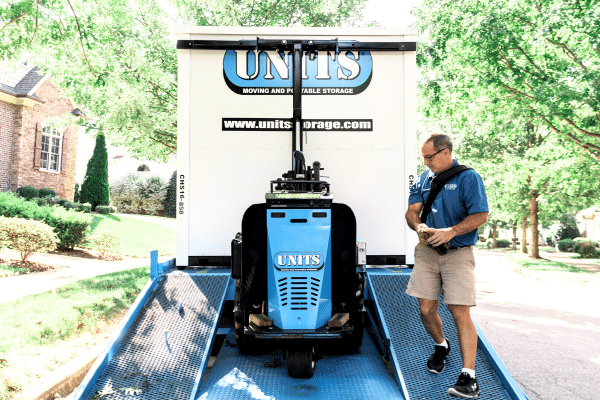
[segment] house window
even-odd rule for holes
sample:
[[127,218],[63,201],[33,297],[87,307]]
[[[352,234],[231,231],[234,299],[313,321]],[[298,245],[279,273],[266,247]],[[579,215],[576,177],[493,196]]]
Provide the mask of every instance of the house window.
[[40,170],[56,172],[60,172],[60,161],[62,149],[62,133],[58,129],[47,126],[43,126],[42,137],[41,160]]

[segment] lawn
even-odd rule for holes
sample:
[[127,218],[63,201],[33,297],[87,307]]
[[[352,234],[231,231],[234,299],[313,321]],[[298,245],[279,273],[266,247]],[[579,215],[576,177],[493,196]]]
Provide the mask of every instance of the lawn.
[[11,302],[0,304],[0,400],[9,399],[16,392],[26,389],[35,381],[102,340],[114,330],[116,324],[135,300],[138,294],[149,279],[149,267],[144,267],[99,276],[65,285],[51,291],[22,298]]
[[120,216],[96,214],[92,215],[93,219],[91,226],[92,233],[110,232],[118,236],[120,240],[120,247],[116,250],[111,250],[112,252],[135,257],[149,257],[150,251],[154,250],[158,250],[159,256],[172,255],[176,254],[176,230],[156,224],[132,218]]
[[25,268],[16,267],[0,264],[0,277],[4,277],[13,276],[24,274],[28,272],[29,271]]
[[533,271],[544,272],[566,272],[586,274],[591,274],[593,273],[569,264],[545,259],[531,259],[528,255],[514,251],[507,254],[507,259]]

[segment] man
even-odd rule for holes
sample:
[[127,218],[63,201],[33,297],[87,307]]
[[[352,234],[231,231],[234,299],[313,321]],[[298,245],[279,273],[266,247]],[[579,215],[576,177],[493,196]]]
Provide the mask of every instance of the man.
[[[442,373],[451,345],[445,338],[441,319],[438,313],[439,298],[443,289],[444,298],[458,331],[458,340],[463,363],[463,368],[456,384],[448,388],[448,394],[458,397],[479,398],[480,390],[475,375],[475,362],[477,346],[477,332],[470,315],[470,307],[476,305],[473,245],[478,241],[477,228],[486,222],[489,212],[485,190],[481,177],[471,169],[462,172],[449,180],[434,201],[425,223],[421,223],[420,216],[423,207],[429,196],[432,180],[439,174],[459,164],[452,156],[452,141],[448,135],[435,133],[427,138],[421,148],[424,165],[430,169],[423,173],[411,188],[406,219],[409,226],[419,234],[419,242],[415,249],[415,265],[405,293],[418,298],[423,325],[435,343],[435,351],[428,360],[426,365],[429,371],[436,374]],[[449,249],[445,255],[435,250],[436,246],[444,246]]]

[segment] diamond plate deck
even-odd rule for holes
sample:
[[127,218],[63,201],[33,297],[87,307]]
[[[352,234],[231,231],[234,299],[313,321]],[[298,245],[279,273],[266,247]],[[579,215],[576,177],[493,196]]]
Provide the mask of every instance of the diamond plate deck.
[[[261,355],[249,356],[240,355],[238,349],[224,344],[219,353],[214,365],[207,376],[198,394],[197,400],[284,400],[300,398],[310,400],[323,399],[364,400],[399,400],[404,398],[393,377],[387,369],[370,338],[366,334],[359,354],[346,355],[324,354],[324,358],[317,362],[315,375],[309,379],[297,379],[289,377],[284,363],[274,368],[265,367],[265,363],[272,363],[274,359],[273,351]],[[326,340],[321,345],[321,350],[326,351]],[[230,336],[228,342],[236,340]]]
[[[422,325],[419,314],[418,300],[405,294],[406,287],[410,277],[410,273],[386,273],[378,271],[368,273],[368,281],[377,304],[377,308],[390,340],[391,354],[398,367],[400,377],[406,387],[407,395],[410,399],[429,400],[448,398],[447,388],[455,383],[462,369],[462,364],[455,325],[446,305],[440,300],[439,313],[443,323],[445,335],[452,345],[445,371],[439,375],[432,374],[426,368],[426,362],[434,349],[433,342]],[[478,347],[476,359],[476,375],[481,388],[481,399],[491,399],[495,400],[510,399],[499,379],[480,349]]]
[[153,292],[122,341],[108,365],[96,382],[88,399],[98,398],[99,393],[103,400],[137,399],[141,400],[190,399],[192,394],[197,388],[201,374],[206,366],[223,299],[231,274],[207,274],[174,272],[166,275]]

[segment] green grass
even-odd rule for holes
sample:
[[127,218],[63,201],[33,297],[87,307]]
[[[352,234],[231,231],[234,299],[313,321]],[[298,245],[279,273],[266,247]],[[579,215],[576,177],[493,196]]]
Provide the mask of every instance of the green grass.
[[581,257],[581,255],[577,253],[571,253],[573,254],[568,254],[568,257],[572,259],[580,259],[585,260],[585,261],[590,263],[591,264],[600,264],[600,259],[598,258],[585,259]]
[[172,255],[176,253],[176,230],[171,228],[149,222],[121,216],[107,215],[92,215],[93,219],[91,226],[92,233],[110,232],[119,237],[120,241],[120,248],[112,251],[121,254],[136,257],[149,257],[150,251],[154,250],[158,250],[159,256]]
[[100,331],[103,326],[113,323],[131,306],[149,278],[149,267],[143,267],[99,276],[68,284],[52,291],[28,296],[11,302],[0,304],[0,400],[11,399],[15,393],[25,389],[37,379],[67,361],[76,354],[81,342]]
[[544,272],[566,272],[588,274],[594,273],[569,264],[545,259],[536,260],[531,258],[527,255],[522,253],[513,251],[507,254],[507,259],[533,271]]
[[0,358],[10,360],[10,353],[16,349],[34,348],[60,340],[66,340],[77,331],[86,327],[91,328],[100,320],[108,320],[130,307],[149,278],[149,267],[143,267],[98,276],[62,286],[48,292],[27,296],[11,302],[0,304]]
[[18,275],[25,274],[29,271],[25,268],[15,267],[0,264],[0,278],[3,277],[13,276]]

